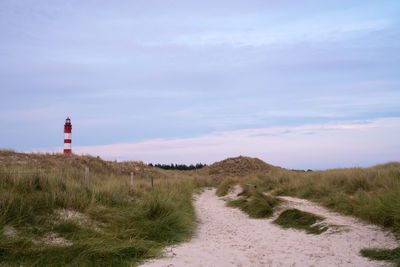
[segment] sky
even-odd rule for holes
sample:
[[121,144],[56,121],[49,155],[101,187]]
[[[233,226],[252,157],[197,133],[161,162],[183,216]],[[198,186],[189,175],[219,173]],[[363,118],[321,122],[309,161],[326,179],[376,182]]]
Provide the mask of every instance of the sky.
[[319,1],[315,0],[184,1],[162,0],[113,1],[1,0],[0,5],[0,147],[25,152],[63,152],[63,127],[66,117],[70,115],[72,124],[72,148],[74,153],[95,155],[110,160],[141,160],[148,163],[209,163],[240,155],[257,157],[271,164],[294,169],[320,169],[365,166],[400,160],[400,0]]

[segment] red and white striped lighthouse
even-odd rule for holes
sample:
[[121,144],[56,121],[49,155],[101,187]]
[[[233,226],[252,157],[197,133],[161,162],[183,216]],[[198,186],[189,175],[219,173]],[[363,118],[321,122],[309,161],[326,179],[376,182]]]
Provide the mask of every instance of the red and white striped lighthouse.
[[69,116],[67,118],[64,127],[64,154],[70,154],[72,150],[71,141],[71,137],[72,127]]

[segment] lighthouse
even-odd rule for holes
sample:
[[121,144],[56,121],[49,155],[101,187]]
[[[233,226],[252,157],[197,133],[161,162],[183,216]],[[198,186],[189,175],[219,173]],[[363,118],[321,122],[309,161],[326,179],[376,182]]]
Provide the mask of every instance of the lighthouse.
[[70,154],[72,150],[71,143],[71,137],[72,127],[71,122],[69,117],[67,117],[64,127],[64,154]]

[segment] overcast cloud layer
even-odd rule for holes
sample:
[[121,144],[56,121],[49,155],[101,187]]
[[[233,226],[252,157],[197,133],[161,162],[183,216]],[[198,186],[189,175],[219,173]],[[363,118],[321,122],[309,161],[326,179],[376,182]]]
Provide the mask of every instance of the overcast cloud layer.
[[[311,0],[217,1],[33,1],[3,0],[0,4],[0,147],[26,151],[61,151],[64,118],[71,116],[73,127],[73,152],[89,153],[111,159],[131,159],[165,163],[181,163],[212,162],[229,156],[244,155],[257,156],[266,161],[289,168],[317,168],[363,166],[400,159],[398,140],[389,129],[398,130],[400,121],[400,1],[315,1]],[[333,125],[358,126],[331,131],[319,130]],[[300,129],[309,129],[312,134],[306,135]],[[260,132],[258,138],[247,133]]]

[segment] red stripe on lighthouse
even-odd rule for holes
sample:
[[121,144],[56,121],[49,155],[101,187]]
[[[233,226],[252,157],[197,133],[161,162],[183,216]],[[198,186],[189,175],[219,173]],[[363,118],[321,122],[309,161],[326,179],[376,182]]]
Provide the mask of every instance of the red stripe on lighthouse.
[[64,126],[64,154],[70,154],[72,151],[72,141],[71,139],[72,125],[69,117],[67,117],[66,122]]

